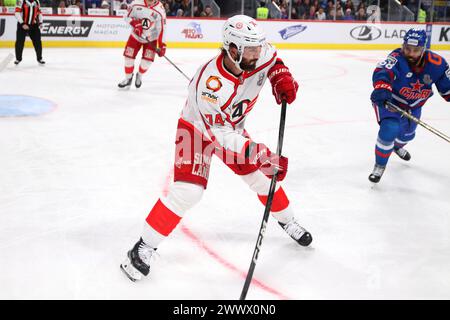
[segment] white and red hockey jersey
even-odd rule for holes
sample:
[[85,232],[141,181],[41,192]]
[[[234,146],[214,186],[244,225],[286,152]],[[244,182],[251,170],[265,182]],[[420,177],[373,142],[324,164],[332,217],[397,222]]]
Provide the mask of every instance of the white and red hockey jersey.
[[151,42],[156,40],[159,46],[163,43],[165,43],[165,35],[164,35],[166,24],[166,16],[165,9],[159,0],[153,5],[149,7],[147,0],[135,0],[128,10],[128,14],[124,19],[129,23],[133,20],[137,20],[141,21],[143,27],[143,31],[141,36],[136,35],[132,30],[132,36],[141,43]]
[[243,72],[240,77],[236,77],[225,69],[223,63],[224,57],[222,53],[199,69],[191,81],[188,88],[188,98],[182,112],[181,118],[192,124],[207,137],[219,144],[226,150],[241,154],[250,139],[244,135],[244,126],[246,117],[252,109],[267,78],[268,71],[276,63],[276,49],[268,44],[263,47],[255,69],[251,72]]

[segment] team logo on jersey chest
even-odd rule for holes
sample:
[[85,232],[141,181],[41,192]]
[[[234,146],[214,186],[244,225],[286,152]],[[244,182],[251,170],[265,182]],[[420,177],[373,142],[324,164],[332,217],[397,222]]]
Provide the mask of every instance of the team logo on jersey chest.
[[219,77],[215,76],[211,76],[207,79],[206,83],[206,87],[214,92],[216,92],[220,90],[222,86],[222,84]]
[[252,104],[251,100],[248,99],[241,101],[231,107],[231,119],[236,123],[243,119],[246,114],[251,111],[254,105],[254,103]]
[[413,87],[413,91],[420,92],[421,92],[421,89],[424,85],[419,81],[421,80],[418,80],[414,83],[409,84]]
[[143,19],[142,20],[142,26],[144,30],[149,30],[155,23],[149,19],[145,18]]
[[432,91],[429,89],[423,89],[422,91],[422,87],[425,85],[420,82],[420,80],[418,80],[414,83],[410,83],[411,87],[405,87],[401,88],[400,93],[402,96],[409,100],[426,99],[430,96]]

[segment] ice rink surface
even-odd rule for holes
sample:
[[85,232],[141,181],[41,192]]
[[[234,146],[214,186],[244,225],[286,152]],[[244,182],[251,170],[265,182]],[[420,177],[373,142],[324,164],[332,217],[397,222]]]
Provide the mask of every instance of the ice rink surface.
[[[11,63],[0,75],[0,95],[27,95],[52,101],[57,108],[41,116],[0,118],[0,299],[238,299],[251,258],[264,209],[254,194],[216,158],[213,162],[208,188],[200,204],[190,211],[170,237],[161,244],[148,279],[137,283],[130,282],[119,269],[119,264],[139,236],[147,213],[170,182],[176,124],[187,93],[187,80],[164,59],[158,59],[145,76],[142,87],[123,92],[117,89],[117,83],[123,79],[122,49],[44,49],[45,68],[37,65],[33,49],[26,48],[22,63],[17,67]],[[389,51],[280,51],[280,55],[300,84],[298,99],[288,110],[283,153],[289,157],[289,171],[284,186],[299,220],[312,233],[314,240],[310,248],[302,248],[292,241],[271,217],[247,299],[450,299],[450,145],[419,126],[415,140],[408,147],[413,159],[406,163],[393,154],[381,182],[373,189],[367,178],[373,167],[377,125],[370,101],[372,70]],[[268,81],[247,121],[247,128],[255,140],[276,148],[280,108],[275,104]],[[193,50],[169,49],[166,55],[188,75],[217,54],[218,50]],[[436,93],[424,107],[422,120],[450,135],[450,106]],[[0,49],[1,60],[14,50]],[[439,52],[449,60],[449,52]]]

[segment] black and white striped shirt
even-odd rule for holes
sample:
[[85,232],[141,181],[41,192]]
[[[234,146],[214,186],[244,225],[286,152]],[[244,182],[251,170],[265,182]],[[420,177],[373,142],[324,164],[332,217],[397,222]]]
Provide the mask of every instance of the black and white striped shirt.
[[18,0],[16,5],[15,12],[15,16],[20,24],[25,24],[29,25],[38,24],[42,23],[43,19],[40,8],[40,4],[39,0]]

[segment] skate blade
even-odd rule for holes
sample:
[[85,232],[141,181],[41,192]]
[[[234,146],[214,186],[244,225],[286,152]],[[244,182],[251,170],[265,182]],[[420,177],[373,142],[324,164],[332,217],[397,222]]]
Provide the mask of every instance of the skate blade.
[[373,181],[370,179],[370,175],[369,178],[369,180],[368,178],[370,185],[371,189],[374,189],[376,185],[380,183],[381,179],[381,176],[380,179],[377,181]]
[[373,189],[377,189],[377,187],[375,186],[379,185],[379,182],[375,182],[369,181],[370,185],[370,188]]
[[127,258],[120,266],[121,269],[125,274],[131,281],[135,282],[142,279],[142,274],[136,269],[132,266],[131,261]]

